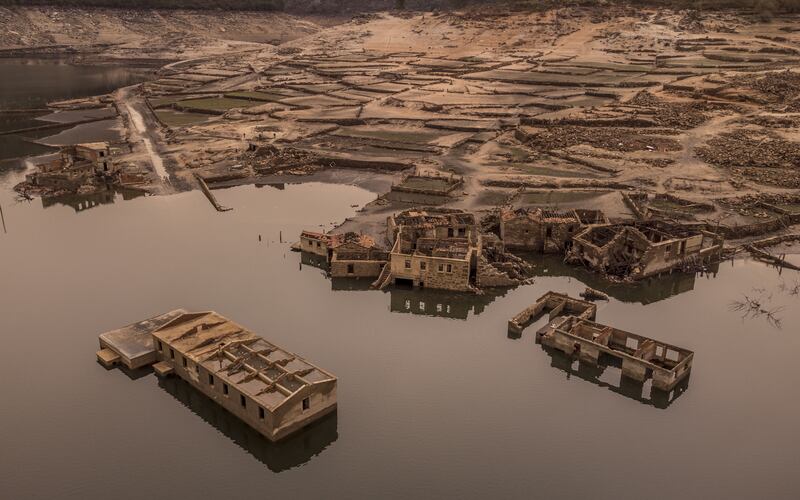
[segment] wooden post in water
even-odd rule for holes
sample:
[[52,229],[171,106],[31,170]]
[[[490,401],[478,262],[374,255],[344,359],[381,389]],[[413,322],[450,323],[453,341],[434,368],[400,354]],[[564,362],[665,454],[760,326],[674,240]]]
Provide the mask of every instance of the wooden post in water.
[[4,233],[5,235],[7,232],[4,217],[2,207],[2,205],[0,205],[0,220],[2,220],[2,224]]

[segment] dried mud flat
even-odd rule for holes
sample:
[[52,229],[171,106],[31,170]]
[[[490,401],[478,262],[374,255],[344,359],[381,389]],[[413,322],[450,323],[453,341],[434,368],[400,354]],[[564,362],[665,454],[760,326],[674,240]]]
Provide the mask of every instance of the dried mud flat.
[[[569,8],[539,12],[515,12],[486,7],[462,12],[438,13],[385,13],[361,16],[327,28],[287,15],[280,36],[252,35],[253,25],[245,26],[251,40],[221,41],[234,22],[221,19],[213,41],[201,40],[175,54],[159,35],[148,45],[158,57],[184,60],[165,65],[151,82],[116,93],[105,101],[114,104],[130,124],[132,114],[142,114],[144,130],[131,130],[132,153],[124,160],[140,172],[151,172],[144,187],[158,194],[196,187],[198,175],[212,187],[241,183],[320,179],[361,183],[383,191],[414,169],[464,176],[463,190],[447,201],[451,206],[480,212],[501,205],[600,208],[612,218],[642,217],[652,209],[664,216],[729,228],[729,238],[752,237],[786,229],[800,217],[800,70],[800,19],[786,16],[766,24],[746,14],[680,12],[617,8]],[[345,227],[369,232],[386,213],[409,205],[381,196]],[[169,182],[147,165],[153,150],[164,161]],[[111,57],[125,57],[120,46],[101,49]],[[144,135],[156,145],[146,151],[135,144]],[[33,29],[28,46],[43,43]],[[776,198],[782,200],[779,210],[765,210]],[[654,198],[658,193],[671,195],[670,203]]]

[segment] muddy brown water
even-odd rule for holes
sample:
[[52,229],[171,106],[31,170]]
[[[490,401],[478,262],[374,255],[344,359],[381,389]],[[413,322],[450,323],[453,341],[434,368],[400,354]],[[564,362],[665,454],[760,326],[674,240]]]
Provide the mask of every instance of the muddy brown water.
[[[0,72],[3,76],[0,80],[0,132],[39,126],[47,124],[35,118],[48,112],[28,114],[3,112],[9,110],[32,109],[42,109],[49,101],[86,97],[110,92],[120,87],[137,83],[147,79],[152,69],[113,65],[76,65],[60,59],[11,58],[0,60]],[[0,170],[11,165],[9,160],[21,156],[44,153],[51,148],[31,142],[30,139],[39,139],[58,133],[58,128],[46,131],[29,132],[18,135],[0,135]],[[68,136],[73,140],[86,141],[116,139],[117,135],[110,135],[107,123],[105,128],[99,130],[97,125],[86,127]],[[62,130],[70,130],[71,126],[65,125]]]
[[[586,270],[564,267],[558,259],[531,257],[538,265],[535,284],[476,296],[408,289],[371,291],[365,281],[329,280],[310,260],[288,249],[301,229],[323,230],[353,214],[352,204],[364,205],[376,194],[351,186],[318,183],[261,187],[245,186],[215,191],[221,203],[235,210],[217,214],[199,191],[164,197],[140,197],[118,193],[25,202],[16,200],[11,189],[22,173],[0,173],[0,200],[6,229],[0,228],[0,379],[4,380],[0,416],[0,498],[9,498],[311,498],[664,498],[797,498],[800,484],[796,470],[800,452],[797,354],[800,349],[800,298],[789,291],[800,275],[747,260],[722,263],[714,274],[699,276],[674,275],[635,286],[608,285]],[[312,360],[339,376],[339,412],[275,446],[179,380],[158,381],[150,372],[107,371],[94,361],[98,334],[176,307],[217,310],[282,346]],[[534,325],[519,339],[508,338],[506,320],[550,290],[577,294],[586,284],[607,290],[613,299],[599,305],[599,321],[696,351],[690,383],[674,401],[651,397],[649,389],[621,382],[618,368],[594,369],[544,351],[534,340]],[[757,299],[783,322],[777,329],[763,317],[744,317],[730,306],[746,294]]]
[[[542,259],[535,284],[478,297],[407,289],[372,292],[364,281],[331,281],[287,244],[303,228],[316,229],[352,215],[351,203],[367,203],[375,195],[355,187],[326,184],[287,185],[282,188],[245,186],[217,191],[220,202],[235,209],[219,215],[199,192],[124,200],[121,193],[94,204],[74,199],[44,206],[41,201],[17,203],[9,190],[15,179],[6,175],[0,193],[8,233],[0,233],[0,320],[5,356],[0,375],[6,382],[0,424],[0,496],[7,498],[88,498],[156,496],[262,498],[265,492],[301,498],[412,497],[623,498],[638,490],[656,498],[792,498],[797,491],[798,417],[796,353],[800,347],[800,299],[779,288],[799,276],[745,260],[722,264],[715,276],[673,276],[632,289],[611,286],[612,301],[600,304],[599,321],[695,350],[696,360],[687,389],[670,404],[648,402],[649,389],[621,386],[618,368],[592,372],[535,344],[532,326],[520,339],[509,339],[505,321],[549,289],[577,294],[591,277],[578,270],[566,277],[557,259]],[[335,373],[340,379],[338,415],[275,447],[179,380],[160,382],[151,374],[107,371],[94,361],[98,333],[174,308],[215,309]],[[768,307],[781,307],[782,329],[771,327],[764,318],[744,319],[728,307],[744,293],[760,297]]]

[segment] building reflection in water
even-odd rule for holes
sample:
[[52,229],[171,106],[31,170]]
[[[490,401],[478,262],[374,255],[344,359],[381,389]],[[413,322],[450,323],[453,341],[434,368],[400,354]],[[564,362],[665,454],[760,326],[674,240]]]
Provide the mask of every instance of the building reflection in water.
[[676,386],[673,390],[668,392],[653,388],[650,381],[644,383],[622,376],[620,360],[613,357],[601,354],[599,362],[597,366],[582,362],[558,350],[540,344],[541,348],[551,357],[551,366],[565,372],[567,380],[574,376],[646,405],[653,406],[660,409],[664,409],[668,407],[687,390],[691,376],[687,377]]
[[482,294],[466,294],[462,292],[452,292],[440,290],[406,288],[395,286],[388,289],[390,296],[390,308],[392,312],[467,320],[470,313],[477,315],[481,314],[489,304],[499,297],[504,296],[509,289],[488,289]]
[[125,201],[145,196],[144,192],[136,190],[120,188],[109,188],[95,193],[85,194],[72,194],[40,198],[44,209],[57,205],[62,205],[71,207],[78,213],[102,205],[112,204],[116,202],[118,197]]
[[282,472],[304,464],[323,451],[338,439],[338,417],[335,411],[297,432],[280,441],[273,443],[235,416],[178,377],[159,379],[159,386],[189,409],[268,467],[272,472]]
[[567,277],[574,278],[590,287],[597,289],[622,302],[648,304],[656,302],[687,292],[692,291],[698,278],[715,278],[719,268],[719,263],[711,265],[711,271],[707,273],[693,273],[675,272],[634,282],[619,283],[610,281],[600,274],[579,266],[565,264],[560,256],[525,255],[525,260],[535,265],[534,275],[545,277]]
[[[398,313],[406,313],[418,315],[466,320],[470,314],[476,315],[481,314],[490,303],[506,294],[509,289],[490,289],[479,295],[442,290],[396,286],[391,286],[382,291],[390,295],[390,311]],[[371,285],[374,280],[353,278],[334,278],[330,280],[333,291],[363,291],[372,290]],[[304,256],[302,263],[312,265],[308,263]]]
[[[558,256],[536,254],[523,256],[526,260],[534,265],[534,275],[541,277],[554,277],[573,278],[622,302],[648,304],[660,301],[693,290],[697,279],[717,277],[718,264],[713,265],[709,273],[692,273],[676,272],[631,283],[612,282],[599,274],[579,266],[564,264],[562,258]],[[392,286],[384,290],[390,294],[390,310],[394,312],[439,317],[466,319],[471,312],[475,315],[481,314],[487,306],[496,299],[505,295],[509,289],[505,288],[487,289],[480,295],[442,290],[396,286]],[[371,289],[372,279],[364,278],[333,278],[330,283],[333,291],[365,291]],[[320,269],[327,274],[328,265],[324,257],[301,251],[301,266],[306,265]]]

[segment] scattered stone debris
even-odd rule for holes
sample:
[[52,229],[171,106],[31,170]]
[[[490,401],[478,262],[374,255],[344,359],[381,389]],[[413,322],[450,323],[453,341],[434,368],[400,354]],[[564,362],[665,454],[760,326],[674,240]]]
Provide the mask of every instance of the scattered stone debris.
[[736,76],[733,80],[734,84],[745,87],[759,93],[766,104],[771,104],[789,112],[800,112],[800,72],[788,69],[785,70],[760,74]]
[[307,175],[322,169],[320,158],[313,153],[289,147],[280,148],[270,144],[262,144],[258,145],[250,143],[246,152],[240,157],[241,161],[253,170],[256,175],[263,176],[274,174],[291,173],[295,175]]
[[658,126],[682,129],[691,129],[701,125],[710,119],[711,115],[709,112],[730,108],[726,105],[715,104],[700,100],[694,100],[682,102],[668,101],[657,97],[645,89],[635,95],[626,105],[640,108],[649,115]]
[[590,287],[586,287],[584,291],[579,295],[588,301],[609,301],[609,296],[606,294],[600,291]]
[[734,173],[757,183],[796,189],[800,187],[800,143],[787,140],[770,131],[739,130],[735,132],[726,132],[708,141],[706,145],[695,149],[697,156],[709,163],[729,169]]
[[682,148],[677,141],[673,139],[654,135],[655,131],[644,131],[640,129],[629,129],[606,127],[554,126],[547,129],[529,129],[527,134],[529,146],[544,151],[567,148],[578,145],[585,144],[597,148],[612,151],[626,152],[645,151],[656,151],[661,152],[678,151]]

